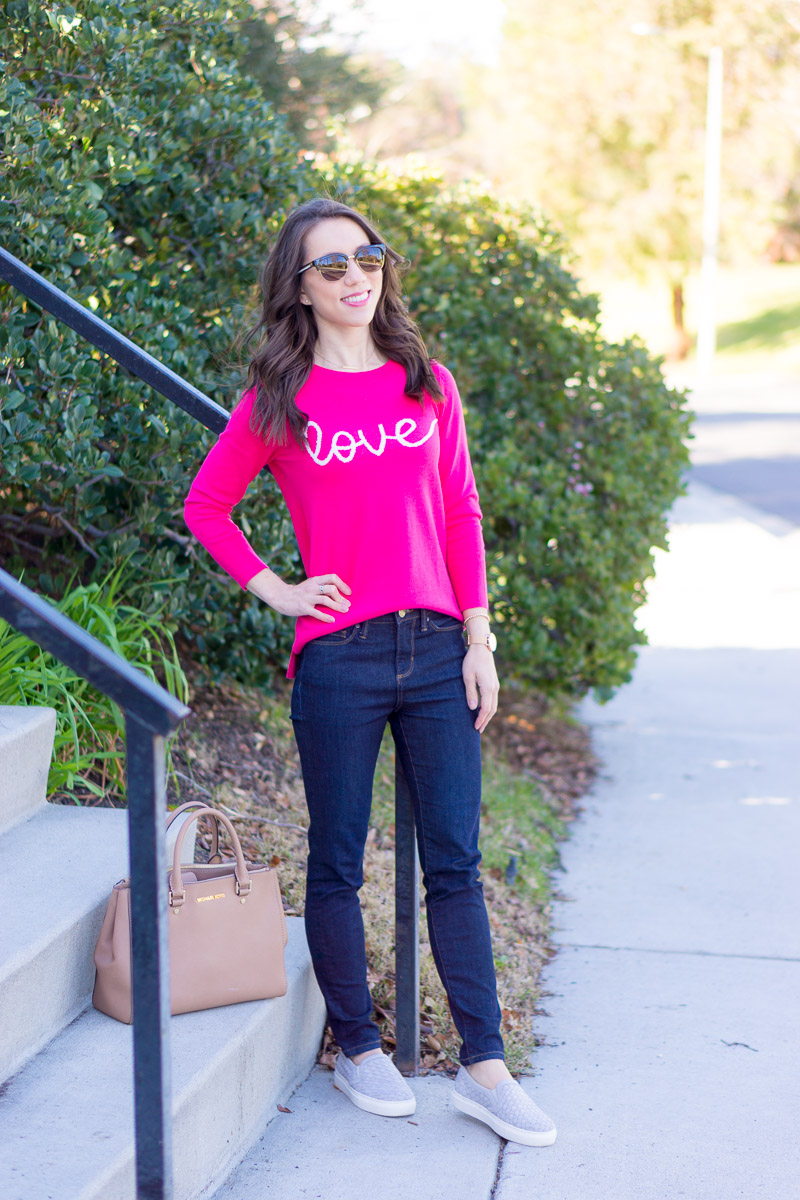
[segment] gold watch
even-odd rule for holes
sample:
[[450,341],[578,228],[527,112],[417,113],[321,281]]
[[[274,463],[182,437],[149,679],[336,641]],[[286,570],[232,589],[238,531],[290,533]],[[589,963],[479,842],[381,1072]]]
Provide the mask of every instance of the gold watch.
[[467,630],[466,637],[466,643],[468,648],[471,644],[486,645],[493,654],[497,648],[497,640],[494,632],[490,632],[486,635],[473,637]]

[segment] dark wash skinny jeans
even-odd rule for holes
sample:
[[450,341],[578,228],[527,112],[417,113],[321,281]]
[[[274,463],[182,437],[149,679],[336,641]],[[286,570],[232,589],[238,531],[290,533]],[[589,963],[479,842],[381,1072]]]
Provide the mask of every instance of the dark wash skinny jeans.
[[411,793],[426,903],[430,944],[461,1041],[460,1060],[465,1064],[504,1056],[490,931],[479,873],[478,843],[481,787],[480,735],[473,727],[477,714],[468,708],[461,670],[465,650],[460,621],[427,609],[388,614],[312,639],[299,655],[292,697],[292,720],[299,751],[310,819],[305,924],[314,970],[327,1006],[332,1033],[348,1057],[381,1045],[367,982],[364,930],[358,892],[363,883],[363,855],[369,824],[374,771],[385,725],[389,723]]

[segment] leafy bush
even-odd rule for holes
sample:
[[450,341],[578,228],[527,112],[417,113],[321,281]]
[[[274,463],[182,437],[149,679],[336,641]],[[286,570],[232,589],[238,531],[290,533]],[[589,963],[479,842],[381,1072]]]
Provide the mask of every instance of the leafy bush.
[[[125,794],[125,722],[117,705],[32,641],[0,619],[0,705],[49,705],[58,711],[54,749],[47,785],[48,794],[65,792],[79,802]],[[123,580],[121,567],[101,582],[69,589],[57,609],[185,703],[188,699],[188,683],[177,656],[171,629],[157,616],[148,616],[130,604],[119,603],[119,591],[125,581],[127,591],[134,594],[145,585]]]
[[357,163],[329,171],[347,201],[366,210],[413,264],[405,282],[409,303],[432,353],[453,370],[466,410],[471,453],[482,502],[492,610],[498,627],[503,671],[550,693],[581,694],[593,686],[601,697],[629,678],[642,633],[634,628],[634,612],[644,599],[644,582],[653,572],[652,548],[666,546],[666,513],[681,490],[690,417],[681,394],[666,388],[657,363],[638,340],[609,345],[600,335],[597,297],[584,294],[565,264],[566,249],[560,237],[535,210],[501,205],[476,183],[449,190],[429,172],[400,176]]
[[[608,345],[599,334],[596,298],[581,294],[558,237],[534,211],[501,206],[476,184],[451,191],[425,171],[398,177],[363,164],[321,160],[311,168],[254,84],[238,76],[236,20],[249,16],[247,4],[185,0],[179,5],[131,0],[114,7],[88,0],[79,9],[35,0],[11,0],[0,43],[4,71],[0,149],[14,169],[0,212],[0,236],[8,247],[201,388],[217,391],[230,408],[238,391],[225,357],[248,304],[269,237],[293,202],[327,189],[368,210],[391,242],[412,260],[405,291],[432,352],[453,370],[462,394],[483,507],[493,610],[500,625],[502,669],[547,691],[607,691],[627,679],[641,635],[632,620],[652,567],[651,547],[664,545],[666,512],[681,487],[688,416],[641,344]],[[182,500],[210,439],[198,426],[4,287],[0,338],[9,383],[0,412],[0,536],[15,568],[32,563],[40,586],[57,595],[75,562],[84,575],[128,559],[153,585],[153,599],[178,625],[193,657],[245,680],[264,682],[287,654],[292,626],[233,584],[188,537],[182,519]],[[257,549],[287,578],[299,577],[300,563],[288,515],[270,476],[256,482],[238,516]]]
[[[230,407],[234,396],[226,361],[269,232],[309,185],[306,165],[258,86],[239,77],[237,20],[253,16],[249,4],[198,0],[164,3],[132,0],[116,5],[87,0],[78,7],[39,0],[9,0],[0,32],[0,153],[7,171],[0,208],[0,240],[5,247],[189,380]],[[262,662],[280,656],[277,631],[285,644],[290,632],[248,603],[201,549],[195,553],[183,521],[182,501],[210,438],[195,422],[5,285],[0,290],[0,353],[5,383],[0,416],[0,532],[9,570],[33,567],[37,584],[51,594],[61,594],[76,562],[84,581],[124,560],[161,584],[156,598],[204,654],[242,673],[254,656]],[[269,545],[278,570],[296,570],[297,554],[289,523],[276,517],[269,526]],[[275,503],[269,488],[251,516],[259,525]]]

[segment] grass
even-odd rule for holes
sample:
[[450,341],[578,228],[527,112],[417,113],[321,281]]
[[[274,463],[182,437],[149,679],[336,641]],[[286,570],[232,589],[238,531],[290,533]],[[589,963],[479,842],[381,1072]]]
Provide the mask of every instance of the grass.
[[[48,779],[48,794],[69,803],[121,802],[125,793],[124,717],[116,704],[92,687],[88,682],[4,621],[0,621],[0,704],[51,706],[57,713],[54,752]],[[157,616],[141,613],[135,606],[119,602],[125,578],[125,565],[114,569],[101,581],[68,589],[56,608],[153,680],[161,682],[182,701],[188,697],[188,683],[177,656],[171,632]]]
[[720,354],[739,354],[752,355],[764,352],[771,355],[789,353],[796,349],[800,327],[800,296],[797,300],[770,308],[751,316],[722,325],[719,329],[717,343]]
[[[549,938],[550,905],[554,887],[551,873],[558,865],[558,845],[591,778],[593,766],[585,732],[565,714],[548,707],[536,697],[510,692],[503,709],[484,736],[484,780],[482,829],[483,883],[491,924],[509,1067],[516,1072],[530,1070],[530,1056],[537,1042],[535,1019],[540,998],[538,974],[551,953]],[[247,854],[277,866],[287,913],[299,916],[303,911],[306,809],[288,710],[288,687],[278,680],[274,696],[233,683],[215,687],[198,686],[192,699],[193,714],[179,733],[173,751],[176,774],[170,789],[170,803],[198,797],[237,815]],[[370,985],[385,1049],[394,1048],[394,763],[392,738],[386,733],[377,765],[371,822],[364,859],[365,884],[361,894],[366,933]],[[421,911],[421,1060],[424,1069],[456,1070],[458,1040],[428,944],[423,904]],[[320,1061],[332,1065],[334,1048],[327,1039]]]
[[[719,267],[716,299],[718,364],[720,370],[777,371],[800,374],[800,264],[776,264],[756,262],[747,265]],[[603,332],[610,340],[618,340],[638,332],[655,355],[666,355],[670,345],[671,323],[671,302],[669,289],[664,279],[654,277],[645,283],[623,276],[586,272],[584,279],[585,287],[600,294]],[[693,273],[688,279],[686,289],[686,326],[691,331],[695,329],[699,304],[699,273]]]

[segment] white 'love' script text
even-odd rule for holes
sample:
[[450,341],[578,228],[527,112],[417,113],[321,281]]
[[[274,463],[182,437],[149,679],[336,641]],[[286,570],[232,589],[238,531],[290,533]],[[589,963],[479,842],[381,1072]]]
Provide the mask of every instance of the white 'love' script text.
[[437,424],[437,419],[433,418],[429,427],[418,440],[413,440],[413,435],[417,433],[417,422],[411,418],[403,418],[396,421],[394,433],[387,433],[382,422],[377,425],[377,444],[373,444],[365,435],[361,428],[355,434],[340,430],[333,434],[327,454],[323,454],[323,443],[324,437],[321,425],[309,419],[305,436],[306,449],[316,463],[320,465],[326,465],[335,457],[342,463],[352,462],[358,448],[362,446],[375,456],[382,456],[389,441],[395,441],[400,445],[407,448],[415,448],[424,444],[432,435]]

